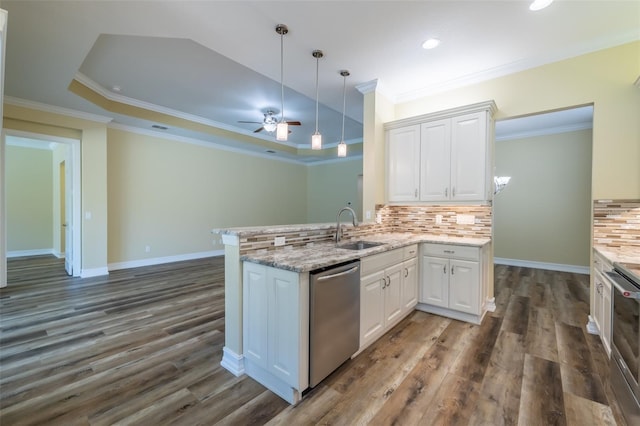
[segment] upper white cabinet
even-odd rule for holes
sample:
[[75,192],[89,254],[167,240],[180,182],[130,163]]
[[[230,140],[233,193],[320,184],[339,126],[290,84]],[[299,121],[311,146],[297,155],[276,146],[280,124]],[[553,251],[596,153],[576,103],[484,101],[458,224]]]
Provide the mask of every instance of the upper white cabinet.
[[482,103],[384,124],[387,131],[387,198],[389,202],[423,201],[430,202],[486,201],[492,199],[493,185],[493,114],[496,105],[492,101]]
[[388,135],[390,143],[388,145],[388,189],[389,197],[396,201],[414,201],[418,200],[418,190],[420,183],[420,124],[411,126],[390,130]]

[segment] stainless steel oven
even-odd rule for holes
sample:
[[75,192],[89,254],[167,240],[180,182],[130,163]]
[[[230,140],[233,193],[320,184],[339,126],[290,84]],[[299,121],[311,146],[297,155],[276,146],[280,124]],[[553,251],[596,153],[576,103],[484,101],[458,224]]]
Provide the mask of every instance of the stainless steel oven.
[[611,367],[611,385],[628,424],[640,424],[640,279],[624,264],[614,262],[614,270],[605,273],[612,285],[612,344]]

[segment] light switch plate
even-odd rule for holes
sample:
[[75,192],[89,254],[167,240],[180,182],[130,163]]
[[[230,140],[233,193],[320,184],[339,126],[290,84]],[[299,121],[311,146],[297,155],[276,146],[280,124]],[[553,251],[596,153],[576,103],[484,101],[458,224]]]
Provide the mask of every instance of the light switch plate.
[[475,216],[473,215],[457,215],[456,218],[456,223],[459,224],[475,224]]
[[435,223],[438,224],[442,224],[442,222],[443,216],[439,214],[438,213],[435,217]]
[[275,237],[274,240],[274,246],[281,246],[285,245],[285,241],[286,241],[284,236],[279,236],[281,237]]

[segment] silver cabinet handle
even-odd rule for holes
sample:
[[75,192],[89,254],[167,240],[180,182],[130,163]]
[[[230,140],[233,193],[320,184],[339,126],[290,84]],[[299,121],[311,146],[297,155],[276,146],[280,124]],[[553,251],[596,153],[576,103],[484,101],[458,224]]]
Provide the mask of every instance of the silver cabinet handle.
[[454,267],[452,264],[451,269],[451,275],[454,275]]
[[387,287],[390,287],[391,281],[390,277],[387,276],[387,278],[388,282]]
[[444,253],[450,254],[454,254],[456,252],[453,250],[444,250]]
[[404,277],[407,278],[409,274],[408,269],[409,268],[405,268],[405,273]]
[[455,192],[455,187],[453,187],[452,190],[452,198],[455,198],[455,194],[456,190]]
[[419,190],[415,189],[414,194],[414,198],[417,198],[418,196],[418,191]]
[[447,272],[446,265],[444,265],[443,268],[443,273],[446,274]]
[[445,188],[444,192],[444,196],[447,197],[448,195],[448,188]]

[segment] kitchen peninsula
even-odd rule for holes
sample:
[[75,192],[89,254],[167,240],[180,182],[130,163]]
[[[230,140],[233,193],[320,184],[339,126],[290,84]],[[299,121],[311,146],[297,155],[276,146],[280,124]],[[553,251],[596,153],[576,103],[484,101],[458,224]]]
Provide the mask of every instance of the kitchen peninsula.
[[[376,340],[408,314],[416,309],[478,324],[486,312],[493,310],[492,250],[489,227],[478,226],[474,221],[473,226],[461,227],[455,232],[426,233],[425,229],[403,232],[397,227],[374,224],[344,227],[343,243],[364,240],[378,245],[358,250],[341,248],[334,241],[336,224],[317,224],[213,230],[221,235],[225,244],[225,284],[226,338],[222,365],[236,375],[248,374],[292,404],[299,402],[303,391],[309,387],[309,294],[310,272],[333,265],[360,260],[360,333],[356,355]],[[483,220],[482,206],[449,208],[449,214],[476,212],[479,224]]]

